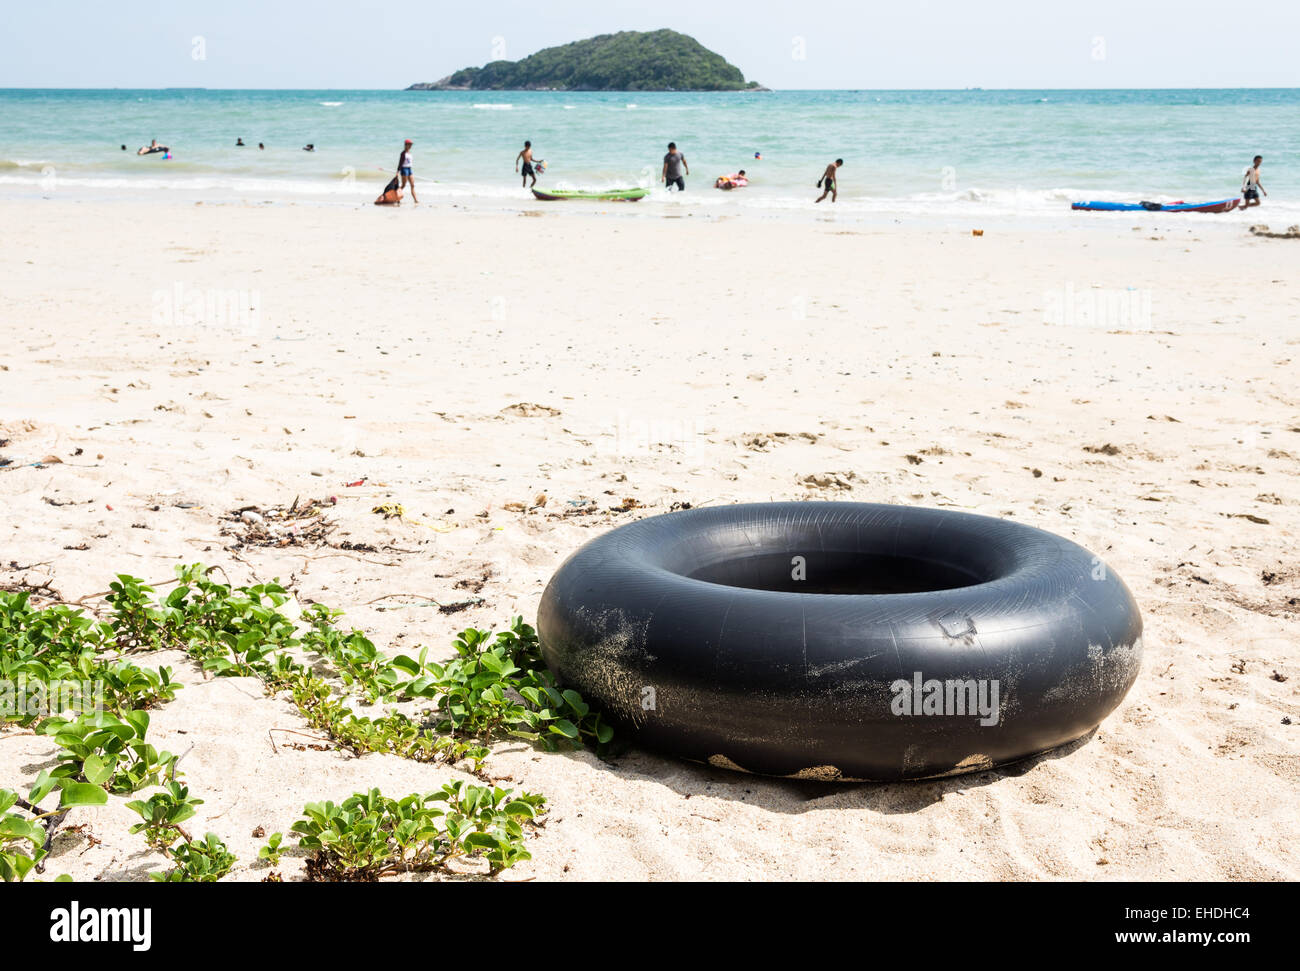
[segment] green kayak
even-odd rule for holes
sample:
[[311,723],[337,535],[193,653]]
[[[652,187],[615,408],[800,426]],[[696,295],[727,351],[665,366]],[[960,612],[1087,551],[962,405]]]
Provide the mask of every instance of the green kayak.
[[580,200],[607,201],[636,201],[646,196],[650,190],[643,188],[620,189],[601,191],[561,190],[545,191],[534,188],[532,192],[537,199],[545,201]]

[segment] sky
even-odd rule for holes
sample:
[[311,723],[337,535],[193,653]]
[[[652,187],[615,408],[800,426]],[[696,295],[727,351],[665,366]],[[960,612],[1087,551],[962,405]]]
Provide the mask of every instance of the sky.
[[1295,38],[1300,35],[1300,4],[1294,0],[1258,0],[1248,5],[1205,0],[983,0],[814,0],[746,0],[740,3],[624,3],[617,0],[484,0],[474,3],[361,4],[342,0],[64,0],[55,6],[7,0],[0,9],[0,87],[400,88],[500,57],[515,60],[544,47],[623,29],[650,30],[668,27],[691,35],[741,68],[747,78],[777,89],[1243,87],[1300,87],[1300,65]]

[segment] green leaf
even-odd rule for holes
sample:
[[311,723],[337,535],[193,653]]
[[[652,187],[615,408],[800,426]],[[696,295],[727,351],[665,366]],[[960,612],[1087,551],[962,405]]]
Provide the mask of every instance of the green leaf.
[[146,711],[140,710],[124,712],[122,718],[134,728],[136,735],[140,738],[145,738],[150,722],[150,716]]
[[56,787],[57,783],[46,770],[42,770],[28,795],[28,801],[34,805],[38,805]]
[[62,785],[60,797],[60,808],[66,808],[100,806],[105,805],[108,800],[108,793],[99,786],[86,783],[69,782]]
[[116,765],[116,759],[107,759],[98,755],[91,755],[83,763],[83,775],[88,783],[98,786],[103,786],[111,779]]
[[399,655],[390,662],[392,667],[396,668],[405,672],[412,676],[420,675],[421,667],[418,661],[404,655]]
[[562,735],[569,738],[576,739],[579,737],[579,730],[570,720],[561,718],[557,720],[549,726],[550,732]]

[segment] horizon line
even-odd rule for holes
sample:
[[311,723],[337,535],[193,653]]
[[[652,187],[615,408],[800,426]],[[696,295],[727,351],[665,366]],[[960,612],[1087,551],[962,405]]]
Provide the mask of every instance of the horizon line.
[[[476,93],[646,94],[751,94],[790,92],[883,92],[906,91],[939,92],[988,91],[1189,91],[1300,90],[1300,81],[1296,84],[1127,86],[1020,86],[994,87],[975,85],[956,87],[798,87],[755,89],[683,89],[673,90],[651,89],[535,89],[527,88],[423,90],[412,92],[420,94],[439,93],[471,94]],[[48,91],[351,91],[407,93],[411,87],[254,87],[174,85],[147,87],[115,85],[93,86],[89,85],[67,86],[21,85],[0,85],[0,91],[43,90]]]

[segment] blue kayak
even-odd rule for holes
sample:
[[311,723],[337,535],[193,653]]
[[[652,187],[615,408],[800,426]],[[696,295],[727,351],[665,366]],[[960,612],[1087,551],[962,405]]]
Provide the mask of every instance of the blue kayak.
[[1163,204],[1150,202],[1126,203],[1100,201],[1078,202],[1072,204],[1073,210],[1102,211],[1120,211],[1189,212],[1228,212],[1236,208],[1240,199],[1233,198],[1205,203],[1177,203]]

